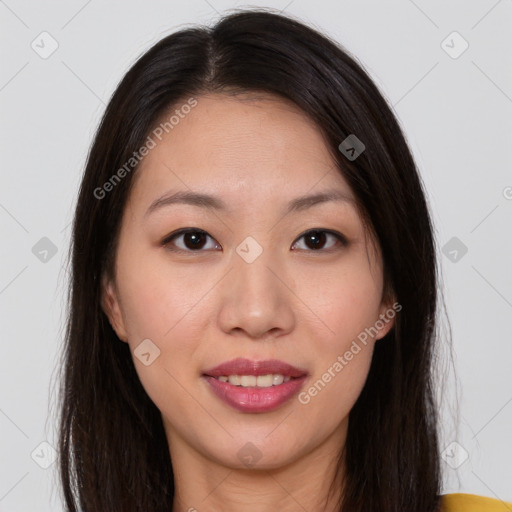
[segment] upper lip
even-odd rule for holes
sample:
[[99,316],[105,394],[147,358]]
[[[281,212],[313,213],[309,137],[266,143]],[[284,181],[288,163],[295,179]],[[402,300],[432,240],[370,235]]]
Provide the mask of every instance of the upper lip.
[[280,374],[284,376],[297,377],[301,377],[307,375],[307,371],[293,366],[285,362],[276,359],[258,361],[241,358],[237,358],[220,364],[203,372],[204,375],[215,377],[234,375],[251,375],[258,376],[270,374]]

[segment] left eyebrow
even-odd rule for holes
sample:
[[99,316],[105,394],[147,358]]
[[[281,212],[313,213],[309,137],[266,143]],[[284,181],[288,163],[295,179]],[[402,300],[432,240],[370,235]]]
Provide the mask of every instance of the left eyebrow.
[[[207,194],[189,191],[178,191],[173,193],[164,195],[152,202],[144,215],[146,217],[155,211],[164,207],[176,204],[185,204],[221,211],[227,211],[228,207],[224,201],[218,197]],[[340,202],[355,206],[355,200],[339,191],[335,190],[326,190],[316,194],[297,197],[289,202],[284,213],[287,214],[293,212],[303,211],[319,204],[332,201]]]

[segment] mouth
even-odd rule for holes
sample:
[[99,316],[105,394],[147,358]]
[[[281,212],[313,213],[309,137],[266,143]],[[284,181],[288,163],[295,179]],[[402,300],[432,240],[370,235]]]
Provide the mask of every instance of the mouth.
[[292,398],[302,387],[308,376],[307,371],[277,360],[256,361],[240,358],[222,364],[203,372],[202,377],[209,385],[215,396],[236,410],[248,413],[257,413],[268,412],[281,406]]
[[251,375],[235,375],[212,377],[215,378],[221,382],[227,382],[234,386],[238,386],[247,388],[251,387],[266,388],[283,384],[283,382],[287,382],[298,377],[285,376],[281,374],[268,374],[259,376]]

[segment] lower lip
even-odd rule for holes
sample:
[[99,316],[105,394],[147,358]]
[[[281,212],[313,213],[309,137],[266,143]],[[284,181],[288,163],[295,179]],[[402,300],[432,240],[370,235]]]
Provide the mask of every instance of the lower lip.
[[307,377],[307,375],[298,378],[292,379],[285,383],[275,386],[264,388],[235,386],[227,382],[223,382],[211,376],[203,376],[208,383],[215,394],[226,403],[232,407],[242,412],[251,413],[258,413],[271,411],[278,408],[292,398],[300,389],[303,385]]

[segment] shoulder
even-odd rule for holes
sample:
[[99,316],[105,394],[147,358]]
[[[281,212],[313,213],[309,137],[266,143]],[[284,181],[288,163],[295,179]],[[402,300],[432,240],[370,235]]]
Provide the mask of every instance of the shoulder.
[[470,494],[455,493],[441,496],[441,512],[512,512],[512,503],[503,501],[496,499]]

